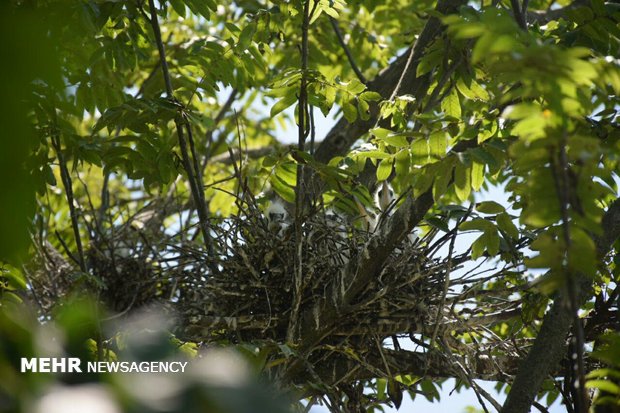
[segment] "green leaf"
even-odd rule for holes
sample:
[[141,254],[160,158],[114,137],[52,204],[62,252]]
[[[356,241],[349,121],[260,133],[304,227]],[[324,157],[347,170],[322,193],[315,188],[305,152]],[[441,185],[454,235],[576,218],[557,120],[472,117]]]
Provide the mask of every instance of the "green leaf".
[[454,162],[455,158],[451,157],[441,162],[437,170],[435,179],[433,187],[433,198],[437,202],[446,191],[448,186],[452,179],[452,174],[454,166]]
[[377,182],[385,181],[389,177],[391,173],[393,168],[394,158],[390,157],[391,158],[382,159],[379,163],[376,172]]
[[359,97],[359,98],[367,101],[380,101],[382,100],[382,96],[378,93],[373,91],[364,91]]
[[500,238],[497,229],[493,228],[494,229],[489,229],[484,233],[485,241],[488,253],[492,256],[498,255],[500,244]]
[[454,87],[450,93],[445,97],[441,103],[441,108],[444,113],[448,116],[459,119],[461,116],[461,109],[460,102],[457,91]]
[[450,26],[450,31],[456,39],[468,39],[477,37],[487,32],[487,28],[483,24],[476,22],[462,22],[464,23],[457,24]]
[[441,131],[436,131],[431,134],[429,138],[429,146],[430,154],[431,158],[440,159],[445,155],[447,148],[447,138],[445,132]]
[[238,47],[242,50],[247,50],[250,45],[255,32],[256,32],[256,24],[253,22],[244,27],[239,36]]
[[483,213],[488,214],[498,214],[504,212],[505,212],[505,208],[500,204],[494,201],[485,201],[477,204],[476,205],[476,210]]
[[476,161],[472,162],[471,181],[473,190],[478,191],[480,190],[484,182],[484,173],[485,165]]
[[363,120],[367,120],[370,118],[370,114],[369,105],[365,100],[361,99],[357,99],[358,109],[360,117]]
[[386,400],[387,380],[388,379],[382,378],[378,378],[377,381],[377,399],[381,401]]
[[571,224],[570,233],[571,243],[568,254],[568,267],[574,271],[593,276],[597,273],[597,256],[595,243],[590,236],[583,230]]
[[429,72],[436,67],[442,62],[444,51],[442,48],[438,48],[425,54],[420,61],[417,67],[416,72],[416,77],[419,77]]
[[184,17],[186,16],[186,9],[185,5],[182,0],[169,0],[171,5],[175,11],[179,16]]
[[459,200],[463,202],[467,200],[471,192],[471,172],[467,166],[459,162],[456,166],[455,173],[455,192]]
[[327,106],[331,108],[335,101],[336,97],[336,93],[337,89],[335,87],[331,86],[326,86],[324,90],[324,97],[326,101]]
[[429,145],[427,140],[423,138],[417,138],[412,141],[411,145],[411,149],[412,161],[414,165],[426,165],[429,161]]
[[409,142],[405,136],[399,134],[395,134],[395,133],[387,129],[377,127],[369,131],[377,138],[391,146],[399,148],[403,148],[409,146]]
[[330,7],[324,7],[323,10],[326,14],[335,19],[339,18],[339,14],[338,13],[334,8]]
[[353,79],[348,82],[348,83],[344,84],[345,87],[348,92],[352,94],[357,95],[363,92],[366,88],[366,86],[357,79]]
[[427,379],[428,380],[423,380],[420,382],[420,386],[423,394],[426,399],[431,402],[434,400],[439,400],[440,396],[436,386],[432,381]]
[[280,177],[276,175],[272,175],[270,178],[271,185],[274,190],[281,198],[290,203],[295,203],[295,191],[293,187],[289,185]]
[[371,134],[380,139],[384,139],[393,133],[392,132],[391,130],[379,127],[377,127],[370,130]]
[[463,222],[459,227],[459,231],[470,231],[474,230],[481,231],[485,232],[490,229],[494,229],[494,224],[489,221],[485,219],[481,218],[476,218],[469,221]]
[[519,232],[517,228],[508,214],[505,212],[498,215],[497,216],[496,220],[498,227],[508,235],[515,240],[519,238]]
[[357,119],[358,111],[356,107],[352,104],[349,102],[344,102],[342,106],[343,112],[346,119],[349,123],[353,123]]
[[490,97],[487,91],[479,84],[474,80],[472,78],[470,85],[470,90],[474,95],[475,98],[483,101],[487,101],[491,98]]
[[444,220],[434,217],[430,217],[425,220],[425,221],[432,226],[444,232],[449,232],[449,228],[447,222]]
[[456,86],[459,92],[468,99],[475,100],[488,101],[490,97],[487,91],[479,84],[475,80],[471,79],[466,80],[462,78],[459,78],[456,83]]
[[395,155],[395,160],[394,164],[396,175],[401,177],[406,175],[409,173],[411,164],[411,158],[410,153],[408,149],[400,149]]
[[297,96],[294,94],[289,94],[274,104],[275,105],[271,108],[270,115],[271,117],[275,117],[278,114],[297,102]]
[[531,249],[540,253],[532,258],[524,258],[524,264],[529,268],[558,269],[561,267],[564,260],[565,252],[565,248],[562,242],[557,239],[553,235],[548,232],[546,232],[539,235],[537,239],[530,245]]
[[390,156],[391,155],[387,153],[379,150],[373,150],[369,151],[363,151],[356,154],[356,157],[364,159],[382,159],[389,158]]
[[590,380],[586,382],[586,388],[597,389],[615,395],[620,395],[620,386],[616,384],[609,380]]
[[434,181],[435,176],[434,173],[434,165],[430,164],[421,169],[416,171],[416,180],[414,186],[414,196],[417,197],[429,190]]
[[392,378],[389,378],[388,381],[387,391],[390,399],[398,410],[402,402],[403,394],[403,390],[401,386],[397,381]]
[[488,239],[486,231],[474,241],[471,246],[472,250],[472,259],[475,260],[481,257],[488,248]]

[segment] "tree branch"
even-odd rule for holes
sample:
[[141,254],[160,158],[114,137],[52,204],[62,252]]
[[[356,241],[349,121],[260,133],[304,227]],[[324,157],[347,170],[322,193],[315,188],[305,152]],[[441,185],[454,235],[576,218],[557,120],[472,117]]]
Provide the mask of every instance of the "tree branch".
[[518,0],[511,0],[511,5],[515,19],[520,28],[524,30],[527,30],[527,24],[524,13]]
[[[413,46],[413,50],[409,50],[399,57],[368,84],[368,90],[377,92],[385,98],[390,96],[404,71],[408,59],[411,54],[411,63],[403,78],[403,81],[399,90],[401,94],[412,94],[419,100],[425,96],[429,86],[426,76],[416,77],[417,66],[426,49],[436,38],[442,30],[441,21],[435,17],[431,17],[423,29]],[[342,117],[333,128],[332,128],[316,151],[315,157],[319,162],[327,163],[332,157],[344,155],[354,142],[370,129],[378,121],[378,104],[370,104],[370,118],[366,120],[359,119],[353,123],[349,123]],[[459,7],[467,3],[463,0],[439,0],[435,10],[443,14],[455,13]]]
[[[303,292],[303,245],[304,241],[302,225],[305,199],[304,169],[303,164],[299,162],[296,169],[295,204],[295,217],[294,221],[295,231],[295,268],[293,298],[291,308],[291,314],[287,331],[287,342],[293,342],[298,337],[299,315]],[[309,133],[308,93],[307,89],[308,77],[308,39],[311,16],[316,9],[318,2],[314,3],[312,10],[310,10],[310,0],[304,3],[301,30],[302,34],[301,51],[301,75],[298,105],[298,141],[297,148],[300,152],[304,152],[306,139]]]
[[355,62],[354,58],[345,42],[340,29],[336,20],[332,17],[330,17],[330,22],[340,45],[344,51],[346,55],[352,69],[358,78],[363,84],[367,84],[367,80],[364,76],[359,68]]
[[[188,122],[183,118],[183,114],[181,113],[176,117],[175,122],[181,153],[183,166],[188,176],[188,179],[198,215],[201,231],[203,235],[204,243],[208,251],[211,247],[208,223],[207,209],[202,188],[202,183],[199,179],[201,174],[197,164],[191,131]],[[150,18],[148,19],[152,27],[159,54],[160,61],[167,97],[172,101],[176,102],[174,95],[164,46],[158,21],[154,0],[149,0]],[[187,125],[190,139],[191,149],[194,159],[193,166],[189,155],[185,135],[184,126]]]
[[541,25],[543,25],[551,21],[556,20],[560,18],[565,16],[568,11],[576,9],[580,7],[588,5],[588,0],[576,0],[567,6],[561,8],[544,11],[528,11],[524,9],[528,21]]
[[[544,317],[542,325],[533,346],[530,350],[526,359],[522,362],[517,375],[502,409],[501,413],[524,413],[528,412],[543,382],[566,353],[566,337],[569,332],[574,320],[571,310],[570,297],[566,291],[560,291],[551,308]],[[620,200],[615,200],[604,215],[602,224],[603,234],[600,238],[596,239],[597,250],[600,257],[605,256],[615,241],[620,235]],[[583,274],[577,274],[575,284],[577,300],[581,306],[589,296],[592,280]]]
[[[338,318],[346,315],[348,308],[357,296],[378,273],[383,267],[385,261],[402,240],[420,223],[426,214],[432,207],[434,203],[432,187],[416,199],[409,194],[403,203],[368,242],[363,248],[357,261],[351,261],[346,268],[333,281],[326,289],[324,296],[318,298],[317,303],[303,314],[302,329],[305,333],[300,345],[303,350],[309,350],[323,338],[332,333],[334,324]],[[461,141],[452,149],[453,153],[462,152],[477,145],[476,139],[468,141]]]
[[78,251],[78,263],[82,272],[86,273],[87,269],[86,264],[83,247],[79,231],[78,219],[73,192],[71,176],[70,176],[61,146],[60,136],[55,123],[54,128],[56,129],[52,132],[51,141],[58,160],[61,174],[61,178],[64,187],[69,209],[71,222],[77,249]]
[[219,137],[216,143],[213,142],[213,134],[218,124],[222,121],[226,114],[230,109],[236,98],[238,93],[237,89],[233,89],[231,93],[220,109],[214,120],[214,127],[207,131],[205,136],[205,140],[208,146],[207,153],[201,165],[203,170],[205,169],[212,155],[212,154],[223,141],[225,139],[225,135]]

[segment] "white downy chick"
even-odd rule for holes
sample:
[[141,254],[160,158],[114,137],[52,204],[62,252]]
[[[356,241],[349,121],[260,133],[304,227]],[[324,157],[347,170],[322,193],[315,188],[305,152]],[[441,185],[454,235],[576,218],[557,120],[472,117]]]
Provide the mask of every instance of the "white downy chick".
[[394,191],[392,187],[387,181],[383,181],[377,188],[374,193],[374,200],[375,206],[378,211],[378,214],[371,227],[374,232],[384,219],[394,211],[389,211],[389,214],[387,214],[389,209],[395,201],[395,196]]
[[418,230],[414,228],[407,236],[409,241],[412,245],[416,243],[420,238],[418,234]]
[[[391,185],[387,181],[383,181],[378,187],[374,194],[374,201],[377,208],[383,216],[385,218],[394,212],[390,210],[386,217],[385,215],[392,206],[396,199],[394,191]],[[413,229],[407,236],[410,243],[414,244],[420,239],[416,229]],[[375,228],[380,224],[382,216],[379,216],[375,223]]]
[[383,213],[387,211],[387,210],[395,200],[395,196],[394,191],[391,185],[387,181],[383,181],[378,187],[374,194],[374,201],[377,208]]
[[290,224],[289,215],[284,206],[283,202],[277,199],[271,201],[265,212],[265,215],[268,221],[268,227],[269,231],[276,233],[281,236],[286,229]]

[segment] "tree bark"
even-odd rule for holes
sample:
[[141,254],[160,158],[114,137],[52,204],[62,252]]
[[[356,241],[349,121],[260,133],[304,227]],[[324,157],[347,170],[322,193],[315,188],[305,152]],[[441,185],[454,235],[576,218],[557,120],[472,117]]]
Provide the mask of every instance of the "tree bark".
[[[525,413],[529,411],[543,382],[566,353],[566,338],[573,323],[573,315],[570,309],[570,299],[566,291],[560,291],[551,308],[545,316],[540,330],[533,345],[526,358],[521,365],[502,409],[501,413]],[[610,206],[604,216],[602,224],[603,235],[596,240],[598,253],[602,260],[620,234],[620,200],[616,200]],[[592,280],[582,274],[578,276],[576,285],[579,304],[583,305],[590,295]]]

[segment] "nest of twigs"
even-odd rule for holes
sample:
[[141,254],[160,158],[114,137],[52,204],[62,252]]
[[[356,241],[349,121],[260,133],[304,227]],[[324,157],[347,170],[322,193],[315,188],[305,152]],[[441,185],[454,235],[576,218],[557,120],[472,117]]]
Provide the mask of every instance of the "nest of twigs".
[[[306,218],[301,226],[302,238],[297,240],[294,224],[272,227],[259,211],[254,213],[229,218],[213,229],[216,248],[220,253],[216,256],[203,256],[192,271],[186,272],[183,278],[178,306],[185,319],[185,333],[192,339],[208,340],[222,334],[234,341],[241,339],[245,341],[270,339],[280,342],[284,340],[294,305],[293,294],[297,261],[302,264],[301,311],[310,309],[318,299],[339,299],[326,296],[331,285],[353,270],[365,245],[374,236],[372,232],[362,229],[338,215],[318,213]],[[429,323],[444,292],[445,262],[427,259],[423,240],[405,240],[390,256],[382,270],[357,298],[347,316],[338,321],[339,326],[333,331],[336,336],[359,335],[419,330],[419,326]]]
[[[87,274],[81,272],[77,263],[66,259],[48,243],[41,246],[31,279],[32,294],[45,313],[61,298],[73,290],[84,287],[94,291],[109,310],[123,314],[152,303],[166,303],[181,319],[178,334],[189,339],[206,342],[223,338],[233,341],[271,340],[283,343],[291,322],[297,263],[301,262],[302,283],[301,288],[300,313],[307,311],[320,299],[338,301],[338,290],[330,287],[343,281],[354,269],[366,245],[375,234],[341,215],[318,212],[304,218],[299,240],[293,223],[272,226],[258,208],[248,208],[244,214],[223,219],[211,225],[210,252],[195,240],[195,226],[172,235],[160,231],[136,231],[131,221],[125,222],[122,228],[98,236],[85,252],[90,270]],[[448,260],[427,259],[427,243],[432,234],[421,240],[405,239],[389,256],[381,270],[349,306],[345,315],[338,320],[331,336],[336,337],[376,334],[423,333],[425,328],[438,322],[439,308],[445,295],[445,279]]]
[[128,313],[133,310],[152,304],[169,302],[174,292],[174,284],[178,276],[175,268],[165,264],[169,251],[167,246],[169,240],[162,236],[162,232],[139,231],[132,227],[135,216],[120,226],[92,232],[91,239],[84,252],[84,261],[87,271],[83,270],[78,255],[70,252],[67,243],[57,234],[62,248],[57,248],[47,241],[37,241],[34,259],[26,268],[31,287],[28,298],[37,304],[40,313],[47,316],[61,300],[73,294],[78,295],[89,293],[98,298],[106,309],[114,313]]

